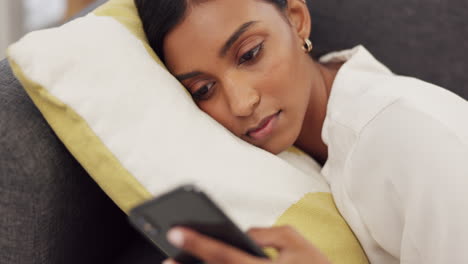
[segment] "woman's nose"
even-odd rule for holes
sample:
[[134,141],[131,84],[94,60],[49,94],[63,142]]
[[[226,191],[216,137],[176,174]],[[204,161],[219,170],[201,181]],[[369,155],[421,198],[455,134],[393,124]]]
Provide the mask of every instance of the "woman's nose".
[[225,86],[225,92],[231,112],[236,116],[243,117],[250,116],[254,111],[260,101],[260,96],[258,92],[255,88],[251,87],[248,85],[237,83],[239,84],[232,84]]

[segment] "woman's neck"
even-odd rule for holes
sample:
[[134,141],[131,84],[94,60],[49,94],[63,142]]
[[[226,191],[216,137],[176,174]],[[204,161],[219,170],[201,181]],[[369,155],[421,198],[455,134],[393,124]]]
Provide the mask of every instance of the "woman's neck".
[[314,61],[314,72],[318,72],[312,76],[320,76],[314,81],[307,110],[304,119],[301,131],[299,136],[295,143],[295,145],[307,153],[323,166],[328,158],[328,149],[321,136],[324,121],[326,116],[328,101],[336,74],[342,65],[342,63],[325,64],[325,65]]

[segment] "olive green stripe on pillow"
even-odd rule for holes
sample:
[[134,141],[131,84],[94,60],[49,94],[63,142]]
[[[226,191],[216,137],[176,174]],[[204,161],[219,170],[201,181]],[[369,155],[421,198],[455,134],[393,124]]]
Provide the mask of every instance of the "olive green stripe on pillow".
[[307,194],[298,202],[286,210],[276,221],[275,226],[288,225],[292,226],[303,236],[319,248],[328,258],[333,264],[356,264],[369,263],[367,258],[359,242],[339,212],[335,205],[331,193],[316,192]]
[[92,13],[97,16],[105,16],[110,17],[118,21],[125,27],[137,38],[143,43],[146,49],[153,59],[160,65],[165,68],[165,66],[158,57],[148,44],[148,41],[145,35],[143,28],[142,23],[139,17],[138,12],[134,3],[133,0],[109,0],[108,2],[99,7]]
[[25,89],[28,94],[60,139],[71,153],[75,157],[98,184],[107,194],[124,212],[128,213],[131,208],[153,197],[121,164],[116,158],[93,132],[85,121],[71,108],[53,96],[45,89],[40,85],[26,77],[20,67],[10,57],[9,62],[14,73]]

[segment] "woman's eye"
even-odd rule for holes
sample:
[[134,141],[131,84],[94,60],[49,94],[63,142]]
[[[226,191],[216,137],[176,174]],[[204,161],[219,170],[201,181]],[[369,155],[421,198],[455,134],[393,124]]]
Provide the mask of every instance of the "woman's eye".
[[192,95],[195,100],[207,100],[210,96],[212,93],[213,87],[215,83],[213,82],[212,82],[205,85],[200,88],[195,92]]
[[263,43],[262,43],[258,45],[244,54],[243,54],[239,60],[239,65],[252,60],[256,58],[263,47]]

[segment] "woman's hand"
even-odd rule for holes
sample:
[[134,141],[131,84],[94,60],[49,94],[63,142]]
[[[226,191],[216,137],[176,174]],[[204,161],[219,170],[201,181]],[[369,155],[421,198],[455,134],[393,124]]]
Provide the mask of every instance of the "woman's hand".
[[[312,264],[330,264],[324,255],[316,248],[291,227],[287,226],[264,228],[253,228],[248,231],[248,235],[261,247],[271,247],[277,249],[279,254],[274,263],[289,264],[299,264],[303,263]],[[168,240],[177,247],[182,249],[187,252],[209,264],[265,264],[272,263],[274,261],[253,256],[235,248],[189,229],[180,227],[177,227],[170,230],[168,234]],[[163,264],[175,264],[178,263],[171,259],[167,259]]]

